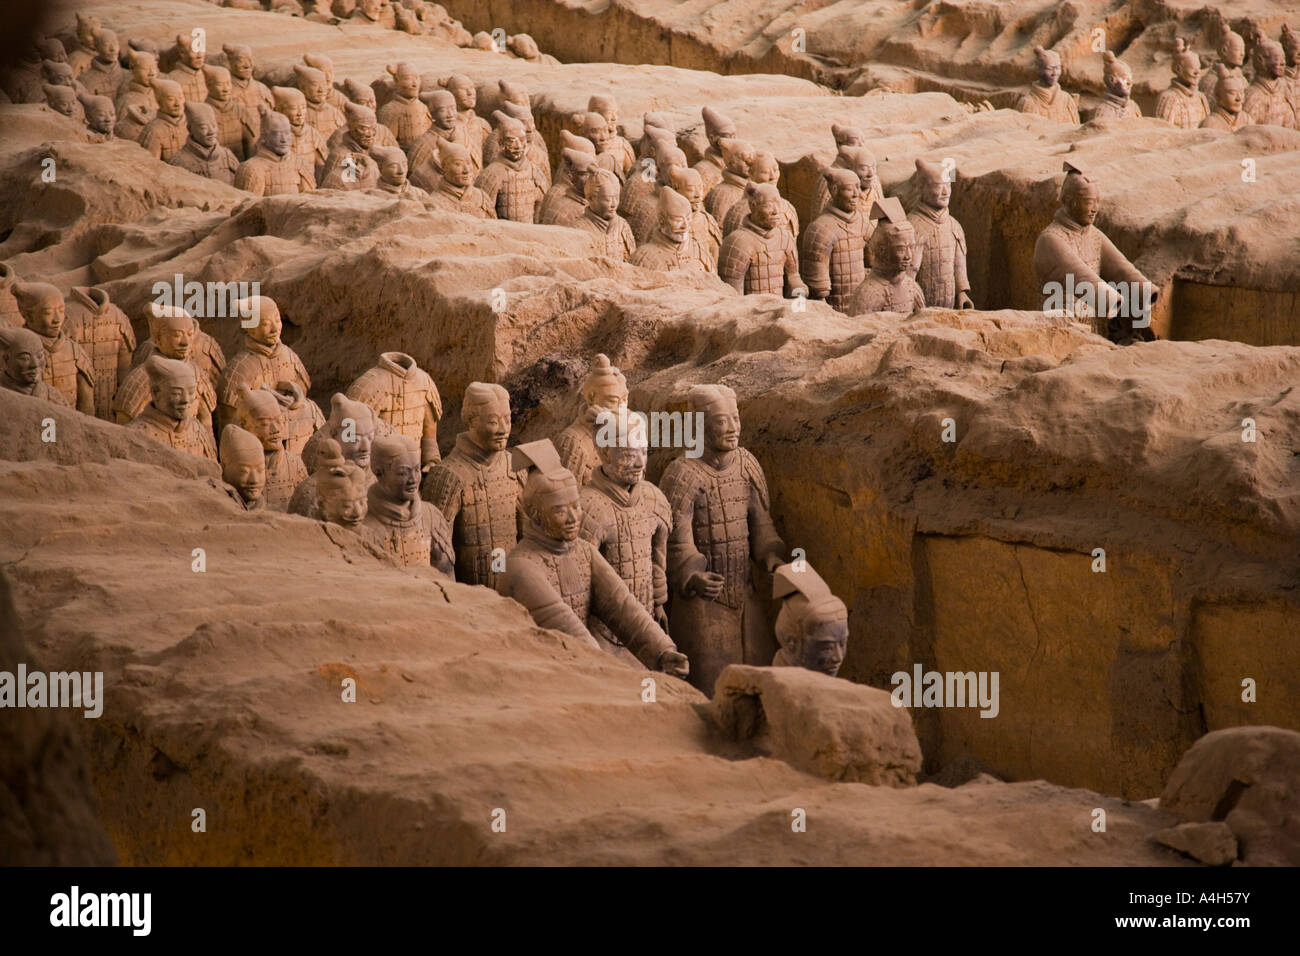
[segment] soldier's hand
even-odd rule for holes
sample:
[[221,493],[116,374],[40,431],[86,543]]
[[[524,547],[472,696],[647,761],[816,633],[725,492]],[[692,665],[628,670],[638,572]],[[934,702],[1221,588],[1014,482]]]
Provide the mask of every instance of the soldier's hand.
[[659,671],[684,679],[689,676],[689,662],[686,655],[676,650],[666,650],[660,656],[657,666]]
[[716,600],[721,593],[725,582],[721,575],[711,572],[696,572],[688,579],[687,590],[709,600]]
[[667,615],[663,605],[655,606],[653,617],[655,621],[665,633],[669,633],[669,624]]
[[966,292],[962,291],[957,294],[957,308],[963,310],[975,308],[973,301],[969,295]]

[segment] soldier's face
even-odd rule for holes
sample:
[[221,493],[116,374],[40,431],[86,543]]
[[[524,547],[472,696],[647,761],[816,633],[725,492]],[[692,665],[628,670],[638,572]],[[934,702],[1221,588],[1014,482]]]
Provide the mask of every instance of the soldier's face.
[[627,404],[628,396],[627,390],[616,386],[611,386],[596,390],[589,398],[589,403],[598,407],[609,410],[615,410]]
[[323,102],[326,96],[326,84],[323,78],[319,79],[312,79],[305,82],[302,90],[307,101],[313,104],[319,104]]
[[100,61],[106,63],[115,63],[120,55],[120,43],[115,37],[101,33],[96,39],[95,47]]
[[221,74],[208,80],[209,97],[219,102],[224,102],[229,98],[232,91],[232,82],[228,73]]
[[416,96],[420,89],[420,77],[418,73],[410,72],[401,72],[395,78],[395,87],[398,93],[407,98],[412,98]]
[[511,419],[509,407],[504,402],[490,406],[482,406],[474,413],[469,423],[470,436],[479,447],[494,451],[505,450],[510,435]]
[[454,187],[461,188],[469,186],[474,180],[474,168],[471,160],[467,158],[463,159],[456,158],[448,161],[444,166],[444,176]]
[[245,501],[251,503],[260,499],[264,492],[266,481],[265,461],[254,463],[236,463],[225,466],[223,470],[223,479],[237,490]]
[[581,134],[593,143],[598,153],[606,149],[610,141],[610,135],[608,127],[603,120],[599,122],[589,122],[584,124]]
[[845,212],[852,212],[859,202],[860,188],[857,181],[837,185],[832,190],[832,199],[837,208]]
[[377,483],[384,498],[394,501],[412,501],[418,497],[421,474],[418,450],[398,457],[388,462],[381,473],[376,473]]
[[364,519],[368,510],[367,494],[348,485],[346,488],[333,490],[320,497],[319,506],[326,521],[351,528],[357,528]]
[[164,328],[159,332],[156,343],[163,356],[171,359],[185,361],[191,350],[194,333],[192,329],[176,328]]
[[258,411],[251,414],[241,416],[241,426],[257,437],[261,441],[264,451],[269,452],[278,450],[282,448],[284,439],[283,424],[283,415],[279,412]]
[[39,346],[29,347],[15,345],[6,353],[5,368],[9,377],[23,386],[32,386],[39,380],[44,367],[46,354],[44,348]]
[[182,91],[170,91],[163,94],[159,99],[160,110],[163,114],[173,118],[181,117],[184,111],[184,96]]
[[889,256],[895,273],[908,271],[912,269],[915,257],[915,235],[913,229],[899,229],[892,236],[888,244]]
[[440,105],[431,110],[431,115],[434,122],[438,127],[444,130],[449,130],[454,127],[457,119],[457,111],[454,101]]
[[678,215],[674,214],[666,217],[661,217],[660,226],[665,235],[674,243],[679,244],[686,242],[690,232],[690,219],[685,215]]
[[588,196],[589,206],[594,214],[602,218],[609,219],[618,207],[619,195],[614,189],[603,186],[592,190]]
[[282,323],[280,317],[274,309],[266,311],[258,325],[252,329],[250,335],[256,341],[264,345],[271,347],[277,346],[281,341]]
[[253,66],[253,62],[251,56],[241,54],[228,57],[229,70],[234,77],[243,80],[251,78]]
[[1237,82],[1230,82],[1221,79],[1216,88],[1216,99],[1221,107],[1231,113],[1239,113],[1244,106],[1244,86]]
[[733,406],[729,408],[710,410],[705,417],[705,440],[710,450],[716,452],[725,452],[737,449],[740,435],[740,421],[738,412]]
[[570,165],[569,170],[569,176],[576,192],[580,195],[584,194],[586,184],[592,173],[592,167],[577,168]]
[[1284,73],[1285,59],[1284,52],[1275,47],[1271,47],[1263,52],[1262,60],[1265,76],[1271,79],[1280,77]]
[[609,449],[609,459],[606,465],[606,469],[612,478],[621,483],[630,486],[637,484],[644,476],[648,458],[648,451],[645,447],[631,446],[627,447],[617,447]]
[[356,143],[364,149],[368,149],[373,145],[376,134],[376,128],[375,124],[363,120],[349,126],[349,132]]
[[1201,74],[1199,61],[1190,57],[1182,57],[1176,61],[1174,71],[1177,77],[1189,86],[1195,86],[1199,79]]
[[927,180],[923,183],[922,196],[922,201],[927,205],[934,208],[946,208],[949,204],[951,196],[951,184],[943,178],[936,180]]
[[683,184],[681,188],[676,190],[685,198],[690,202],[693,211],[698,211],[702,206],[704,198],[704,190],[702,181],[694,178]]
[[200,69],[205,64],[206,58],[206,50],[203,48],[196,49],[196,44],[192,42],[188,42],[181,46],[181,58],[191,69]]
[[154,404],[163,415],[175,421],[183,421],[196,408],[196,388],[195,384],[169,382],[156,387],[152,390]]
[[755,224],[764,229],[771,228],[778,222],[780,215],[780,209],[778,201],[772,197],[761,197],[750,201],[750,215]]
[[1106,85],[1108,90],[1114,95],[1123,98],[1128,98],[1131,92],[1132,80],[1131,75],[1123,71],[1119,71],[1106,77]]
[[875,168],[871,163],[863,162],[855,166],[854,171],[858,178],[861,193],[870,190],[875,180],[876,172]]
[[1040,79],[1043,86],[1053,86],[1058,82],[1062,72],[1062,68],[1060,62],[1056,60],[1052,60],[1045,63],[1040,66]]
[[458,81],[452,83],[448,88],[456,99],[458,110],[474,110],[477,100],[476,89],[473,84],[467,81]]
[[382,8],[382,0],[361,0],[360,7],[363,13],[372,20],[378,17]]
[[218,127],[216,121],[204,118],[193,121],[189,126],[189,131],[192,138],[202,147],[209,148],[216,145],[218,140]]
[[286,122],[282,124],[269,124],[264,131],[262,139],[268,150],[277,156],[286,156],[292,147],[293,138],[290,126]]
[[1243,64],[1245,56],[1245,47],[1243,38],[1234,33],[1226,41],[1220,51],[1221,56],[1227,66],[1232,67],[1239,67]]
[[549,499],[548,503],[538,506],[539,522],[547,536],[557,540],[570,541],[576,540],[580,531],[583,512],[579,502],[577,488],[566,490],[561,500]]
[[777,183],[779,176],[779,166],[775,161],[764,158],[758,160],[751,164],[750,177],[751,181],[758,183]]
[[1100,204],[1099,192],[1093,185],[1077,191],[1073,198],[1068,210],[1072,219],[1084,226],[1090,226],[1094,223],[1098,213]]
[[62,301],[56,300],[41,303],[29,313],[25,313],[26,323],[35,333],[49,337],[58,337],[63,327],[65,319],[65,306]]
[[355,425],[352,435],[352,440],[348,441],[343,440],[342,435],[336,436],[341,448],[344,459],[351,462],[364,469],[369,469],[371,462],[371,449],[375,434],[373,422],[367,422],[355,421]]
[[56,111],[68,117],[74,116],[75,110],[75,98],[72,91],[64,87],[58,87],[51,93],[49,105]]
[[523,157],[526,146],[523,136],[511,133],[503,136],[501,142],[501,151],[509,161],[517,161]]
[[843,662],[846,650],[848,634],[847,621],[820,621],[813,623],[798,645],[797,664],[804,668],[835,676]]
[[133,80],[140,85],[148,86],[157,77],[158,73],[156,62],[151,56],[141,61],[133,62],[132,69]]
[[296,101],[286,106],[282,111],[293,127],[299,127],[304,124],[306,117],[306,105],[305,100],[301,101]]

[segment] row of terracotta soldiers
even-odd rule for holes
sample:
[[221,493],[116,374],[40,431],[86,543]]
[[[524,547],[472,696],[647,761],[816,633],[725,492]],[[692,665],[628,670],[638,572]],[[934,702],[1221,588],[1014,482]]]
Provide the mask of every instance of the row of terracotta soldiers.
[[[1253,33],[1252,76],[1249,80],[1245,72],[1246,40],[1225,24],[1212,69],[1204,70],[1199,56],[1180,38],[1175,38],[1171,64],[1173,74],[1169,88],[1161,92],[1156,101],[1155,116],[1181,129],[1209,128],[1234,131],[1251,124],[1265,124],[1300,129],[1300,36],[1284,24],[1280,43],[1268,39],[1260,32]],[[1029,86],[1018,102],[1019,110],[1074,125],[1080,122],[1077,98],[1060,87],[1061,57],[1053,51],[1035,47],[1039,79]],[[1140,118],[1141,110],[1131,98],[1133,72],[1109,50],[1104,53],[1103,92],[1092,119]]]

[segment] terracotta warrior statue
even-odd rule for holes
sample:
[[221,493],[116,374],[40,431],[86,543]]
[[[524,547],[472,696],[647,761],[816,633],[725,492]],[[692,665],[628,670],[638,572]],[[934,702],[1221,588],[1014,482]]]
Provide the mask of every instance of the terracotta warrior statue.
[[316,402],[307,397],[300,384],[287,380],[279,380],[270,389],[279,402],[284,415],[285,437],[285,449],[301,456],[306,445],[318,429],[326,423],[325,417]]
[[242,385],[238,391],[238,403],[236,407],[235,424],[257,437],[261,443],[266,465],[264,505],[271,510],[286,511],[296,488],[307,478],[308,472],[301,458],[286,449],[283,410],[274,392],[266,387],[250,389]]
[[151,337],[139,346],[133,359],[134,365],[126,374],[119,385],[113,403],[114,416],[118,424],[127,424],[142,412],[150,400],[150,383],[142,363],[151,355],[157,353],[168,359],[187,362],[195,369],[197,416],[200,422],[210,427],[216,407],[216,386],[226,365],[225,357],[216,341],[201,330],[196,320],[180,307],[154,305],[146,312]]
[[86,415],[95,415],[95,383],[93,363],[89,354],[71,337],[67,328],[65,302],[62,294],[53,284],[23,282],[13,284],[13,290],[26,326],[40,338],[47,356],[41,379],[60,392],[71,406]]
[[366,474],[366,487],[375,480],[371,468],[371,454],[374,438],[393,434],[368,405],[348,399],[345,394],[335,392],[331,400],[331,411],[328,420],[316,431],[303,448],[301,456],[310,473],[295,489],[288,508],[290,513],[316,518],[322,517],[317,509],[316,473],[321,463],[321,450],[327,441],[334,442],[340,447],[343,458]]
[[548,440],[519,445],[512,450],[518,465],[528,470],[522,500],[527,520],[521,542],[511,551],[496,585],[498,593],[521,602],[539,627],[557,629],[596,649],[600,647],[587,626],[592,618],[606,626],[613,640],[629,650],[647,669],[660,670],[684,678],[690,673],[687,659],[636,598],[594,544],[580,536],[583,515],[577,482],[562,466]]
[[345,109],[348,98],[338,89],[334,87],[335,77],[335,67],[331,58],[325,55],[308,52],[302,56],[304,64],[317,70],[324,74],[326,89],[325,100],[341,112]]
[[69,86],[47,84],[42,85],[46,103],[54,111],[71,119],[77,124],[84,124],[86,119],[84,110],[76,90]]
[[969,293],[970,283],[967,274],[967,245],[963,227],[949,212],[952,185],[942,167],[918,158],[913,183],[917,202],[907,217],[915,232],[919,268],[915,276],[927,305],[944,308],[973,309],[974,305]]
[[722,385],[692,386],[687,397],[688,414],[704,415],[704,452],[701,458],[676,457],[667,466],[659,483],[672,511],[672,531],[668,546],[669,618],[671,635],[693,662],[691,682],[710,697],[717,677],[729,663],[765,665],[771,661],[777,647],[758,600],[751,568],[751,558],[769,572],[785,562],[785,547],[771,519],[768,489],[762,469],[753,455],[739,445],[740,422],[734,390]]
[[781,565],[773,573],[773,599],[782,601],[775,625],[776,637],[780,647],[772,661],[772,666],[793,666],[821,672],[833,677],[837,675],[846,653],[848,635],[847,608],[832,592],[817,572],[807,563],[799,570],[792,564]]
[[694,251],[691,232],[692,212],[690,202],[670,187],[660,188],[658,196],[658,227],[648,242],[638,245],[630,260],[633,265],[663,271],[682,269],[690,271],[702,271],[702,266]]
[[721,279],[743,294],[808,295],[808,290],[800,277],[798,259],[793,238],[784,223],[781,199],[776,187],[769,183],[760,184],[750,183],[746,189],[749,214],[743,218],[741,227],[724,238],[719,254],[717,273]]
[[312,475],[315,495],[313,516],[364,535],[363,523],[368,511],[368,492],[375,479],[370,472],[345,459],[339,444],[332,439],[326,439],[321,443],[317,471]]
[[873,204],[870,216],[877,224],[869,243],[871,268],[850,297],[845,311],[851,315],[878,312],[898,312],[910,314],[927,306],[923,291],[913,277],[916,267],[916,232],[896,197],[888,197]]
[[463,74],[454,73],[440,81],[440,85],[452,93],[456,100],[459,121],[466,130],[468,146],[476,170],[481,170],[484,164],[483,153],[484,145],[493,133],[489,123],[476,113],[477,97],[477,90],[472,80]]
[[1078,125],[1080,121],[1077,104],[1074,96],[1060,88],[1059,81],[1062,71],[1061,57],[1055,52],[1036,45],[1034,49],[1039,76],[1037,80],[1028,86],[1017,106],[1019,111],[1038,115],[1054,121]]
[[1283,23],[1280,42],[1284,52],[1285,66],[1283,78],[1286,82],[1288,103],[1292,113],[1300,124],[1300,35],[1293,31],[1289,24]]
[[200,176],[230,185],[234,185],[235,175],[241,164],[233,152],[220,144],[219,139],[220,126],[214,109],[203,102],[191,102],[185,104],[185,110],[189,135],[184,147],[170,158],[169,163]]
[[1131,69],[1111,51],[1106,51],[1103,56],[1104,60],[1103,81],[1105,87],[1092,119],[1111,119],[1140,118],[1142,114],[1137,104],[1131,99],[1132,81]]
[[[721,142],[725,139],[734,139],[737,135],[737,129],[733,121],[713,108],[706,106],[701,110],[708,146],[704,156],[693,166],[700,174],[705,186],[706,196],[722,181],[726,163],[721,150]],[[710,213],[717,218],[718,214],[710,207]]]
[[261,131],[259,145],[253,156],[241,163],[236,173],[234,186],[259,196],[267,196],[308,192],[315,188],[314,179],[308,175],[293,149],[294,138],[289,119],[278,112],[265,112],[261,118]]
[[1234,74],[1220,62],[1214,69],[1216,80],[1214,87],[1214,95],[1216,107],[1206,119],[1202,121],[1201,128],[1207,128],[1234,131],[1253,124],[1252,116],[1244,110],[1246,80],[1239,74]]
[[[829,168],[850,168],[846,154],[841,152],[843,147],[866,147],[866,136],[859,128],[832,123],[832,133],[836,146],[836,155]],[[811,220],[825,212],[830,200],[828,182],[824,175],[819,175],[814,185],[810,206]],[[871,164],[874,173],[874,157]]]
[[82,86],[89,95],[114,98],[125,81],[126,72],[119,62],[120,46],[117,35],[111,30],[101,29],[94,38],[96,53],[84,71],[80,73],[79,80]]
[[597,256],[606,256],[620,262],[630,262],[637,247],[630,226],[617,212],[620,195],[620,186],[617,176],[605,169],[599,168],[592,171],[584,186],[586,205],[582,216],[572,225],[592,236]]
[[393,97],[381,107],[378,113],[378,121],[389,128],[402,148],[408,150],[427,132],[432,122],[427,108],[419,98],[421,82],[418,70],[408,62],[388,65],[387,71],[392,77],[394,86]]
[[625,376],[617,367],[613,367],[605,354],[597,354],[582,384],[580,397],[582,403],[577,416],[555,439],[554,444],[562,465],[575,477],[580,487],[584,486],[599,462],[596,442],[597,420],[604,412],[625,409],[628,401],[628,390]]
[[[527,144],[524,155],[532,165],[534,182],[538,191],[538,202],[551,186],[550,159],[548,150],[536,127],[533,114],[528,106],[507,101],[502,104],[501,111],[520,122],[524,127]],[[485,146],[485,163],[489,163],[498,157],[499,152],[493,152],[490,146]],[[494,144],[499,147],[499,137],[495,140],[489,140],[489,144]]]
[[99,18],[92,15],[84,15],[78,11],[74,11],[75,21],[75,29],[74,33],[75,43],[71,51],[66,53],[66,60],[78,76],[84,72],[97,54],[95,38],[102,28],[102,24]]
[[114,130],[117,124],[116,110],[111,99],[106,96],[86,96],[82,95],[78,97],[85,116],[87,129],[86,136],[88,143],[102,143],[112,141],[115,137]]
[[397,433],[404,435],[419,443],[422,469],[426,471],[440,459],[437,437],[437,424],[442,415],[441,399],[433,379],[419,367],[411,356],[400,352],[385,352],[380,355],[377,364],[360,375],[347,390],[346,394],[351,400],[365,402]]
[[168,79],[158,78],[153,81],[153,90],[159,105],[158,113],[142,127],[137,142],[157,159],[167,161],[183,148],[188,137],[188,128],[185,116],[185,99],[180,85]]
[[443,173],[428,194],[429,205],[433,207],[474,216],[483,219],[497,219],[496,207],[486,194],[474,184],[476,175],[471,153],[468,149],[456,143],[445,140],[439,143],[439,163]]
[[[754,153],[754,158],[750,165],[750,182],[759,184],[768,183],[777,186],[781,169],[773,153],[759,150]],[[789,231],[792,240],[797,240],[799,233],[799,220],[793,205],[778,193],[779,203],[781,209],[780,224]],[[723,236],[739,228],[747,212],[747,205],[738,203],[731,206],[721,224]]]
[[[666,186],[671,186],[673,173],[687,169],[688,165],[685,153],[666,139],[657,145],[655,157],[655,180],[652,189],[643,191],[641,197],[633,205],[627,217],[629,224],[638,243],[648,241],[658,222],[658,192]],[[632,189],[637,180],[635,176],[628,187]]]
[[538,212],[538,223],[567,226],[573,226],[586,212],[587,202],[585,192],[586,184],[593,172],[599,169],[594,156],[567,148],[562,151],[562,163],[565,168],[567,185],[556,184],[546,193]]
[[43,373],[48,357],[40,337],[28,328],[0,326],[0,387],[12,391],[42,399],[66,407],[72,407],[70,403],[59,390],[43,381]]
[[397,559],[398,564],[404,567],[431,566],[446,577],[454,577],[455,559],[452,543],[452,530],[443,514],[420,497],[421,470],[419,446],[406,435],[395,434],[374,440],[371,456],[375,482],[368,490],[368,509],[363,525],[368,536]]
[[1156,116],[1181,129],[1196,129],[1211,110],[1206,97],[1197,85],[1201,75],[1201,67],[1198,55],[1188,48],[1181,37],[1176,39],[1172,66],[1174,75],[1170,87],[1160,94],[1156,103]]
[[[426,201],[430,197],[426,191],[410,182],[408,178],[408,163],[406,155],[400,147],[394,146],[373,146],[369,154],[375,163],[378,174],[378,181],[368,192],[375,195],[382,195],[417,201]],[[376,129],[386,129],[381,124]]]
[[150,382],[151,402],[127,427],[141,432],[150,438],[178,450],[214,460],[219,460],[212,430],[206,423],[202,424],[193,416],[196,406],[196,379],[193,367],[187,363],[168,359],[156,354],[150,356],[143,365]]
[[[349,102],[362,106],[376,113],[376,124],[374,144],[379,147],[396,147],[398,144],[391,130],[385,125],[377,121],[377,103],[374,89],[369,85],[348,77],[344,82],[346,97],[338,108],[344,111],[346,118],[346,107]],[[334,131],[327,144],[333,149],[349,132],[346,124]]]
[[455,98],[448,90],[440,89],[420,94],[420,98],[427,106],[432,119],[432,125],[409,150],[410,167],[415,184],[427,190],[435,189],[442,172],[440,161],[439,144],[448,141],[456,143],[469,150],[469,133],[459,120]]
[[[346,14],[347,18],[360,23],[370,23],[383,28],[392,29],[396,26],[397,19],[395,9],[384,0],[356,0],[355,7]],[[353,0],[342,0],[350,6]],[[340,0],[336,0],[336,7]]]
[[340,127],[346,122],[342,109],[330,102],[329,95],[332,88],[324,72],[305,64],[295,64],[293,68],[295,75],[295,85],[304,95],[306,101],[307,123],[315,127],[326,140]]
[[1227,72],[1240,78],[1244,86],[1247,81],[1242,68],[1245,61],[1246,48],[1244,38],[1232,30],[1225,20],[1223,24],[1222,34],[1216,51],[1218,59],[1215,69],[1206,71],[1201,80],[1200,89],[1210,103],[1215,101],[1214,89],[1219,77],[1217,66],[1223,66]]
[[346,133],[331,150],[322,170],[321,188],[356,190],[377,188],[380,180],[379,166],[369,152],[375,145],[377,122],[374,112],[368,108],[349,102],[346,106]]
[[[657,487],[644,479],[649,448],[644,416],[624,412],[606,414],[617,421],[618,443],[601,443],[597,449],[600,463],[579,493],[583,515],[581,536],[592,543],[611,565],[640,604],[667,634],[667,544],[673,520],[667,499]],[[588,628],[603,649],[636,667],[637,661],[598,620],[588,619]]]
[[267,481],[267,470],[262,441],[255,435],[232,423],[223,429],[220,442],[219,460],[222,470],[222,480],[236,492],[233,496],[246,511],[263,510],[266,505],[265,493]]
[[746,198],[746,188],[749,182],[750,166],[755,157],[755,151],[747,142],[728,138],[720,141],[720,148],[725,164],[721,179],[706,195],[705,208],[720,223],[725,223],[726,215],[734,204],[744,202]]
[[615,97],[609,94],[595,94],[588,99],[587,112],[598,113],[605,119],[610,138],[605,151],[613,157],[617,168],[613,170],[620,180],[625,179],[636,164],[636,154],[628,140],[619,133],[618,120],[618,106]]
[[214,110],[218,124],[218,143],[233,153],[241,162],[253,154],[260,135],[260,114],[247,107],[234,96],[230,73],[225,67],[205,65],[204,72],[209,92],[206,104]]
[[484,193],[493,206],[497,218],[529,223],[533,222],[535,207],[539,199],[533,165],[525,154],[527,143],[525,128],[521,122],[499,111],[494,111],[493,116],[501,152],[478,176],[475,186]]
[[180,85],[186,102],[201,103],[207,99],[208,92],[203,70],[206,60],[206,48],[188,36],[177,34],[176,39],[175,52],[176,62],[174,68],[166,74],[167,78]]
[[116,137],[137,142],[144,127],[158,114],[158,103],[152,84],[158,77],[157,60],[151,53],[132,50],[129,54],[130,72],[129,81],[119,89],[115,102],[115,109],[119,119],[114,131]]
[[113,401],[120,382],[130,370],[133,356],[137,344],[131,324],[125,313],[110,301],[108,294],[102,289],[74,286],[65,303],[66,323],[70,337],[89,354],[94,369],[95,391],[95,416],[113,421]]
[[315,189],[320,181],[320,175],[327,157],[326,140],[315,127],[307,123],[306,99],[300,90],[290,87],[275,87],[272,92],[276,103],[276,112],[287,118],[292,132],[292,150],[303,172],[303,176],[310,182],[310,188]]
[[263,83],[253,78],[254,62],[251,48],[242,44],[224,44],[222,48],[226,58],[226,63],[231,75],[233,96],[254,114],[260,114],[263,105],[268,109],[274,109],[274,100],[269,88]]
[[[1066,175],[1060,192],[1060,206],[1053,220],[1038,237],[1034,253],[1034,267],[1037,279],[1047,295],[1048,283],[1056,283],[1058,288],[1075,290],[1075,294],[1092,298],[1091,307],[1085,302],[1082,309],[1085,314],[1094,309],[1097,315],[1108,319],[1107,337],[1121,344],[1152,340],[1151,328],[1133,327],[1134,315],[1122,316],[1124,301],[1108,282],[1134,283],[1128,289],[1151,289],[1151,284],[1094,224],[1100,204],[1100,193],[1097,183],[1072,160],[1064,164]],[[1152,288],[1149,302],[1153,304],[1158,293]],[[1128,310],[1131,314],[1141,303],[1130,303]]]
[[691,236],[693,254],[704,271],[715,274],[723,236],[721,227],[704,207],[704,195],[703,180],[694,168],[672,168],[670,175],[670,186],[687,200],[692,207]]
[[849,298],[865,277],[866,269],[867,218],[859,203],[859,179],[855,173],[842,167],[831,166],[824,169],[821,179],[829,184],[830,203],[824,212],[810,223],[801,237],[800,264],[802,277],[809,291],[809,298],[826,300],[829,305],[842,312],[847,311]]
[[619,212],[626,217],[631,216],[646,195],[656,195],[659,187],[658,166],[661,157],[670,162],[675,162],[679,153],[684,157],[677,145],[675,136],[668,131],[654,127],[647,127],[642,140],[644,154],[637,166],[624,182]]
[[222,374],[217,387],[219,428],[234,420],[240,386],[256,389],[282,380],[294,382],[306,392],[310,391],[311,380],[302,362],[293,350],[281,341],[282,323],[280,311],[274,300],[266,296],[256,296],[249,300],[240,300],[238,314],[258,317],[258,324],[246,330],[241,348],[230,360]]
[[1295,129],[1297,125],[1296,115],[1289,99],[1290,85],[1285,78],[1286,63],[1284,51],[1280,44],[1269,40],[1264,40],[1256,45],[1253,56],[1254,78],[1245,92],[1244,108],[1256,124],[1270,124]]
[[511,428],[509,394],[500,385],[477,382],[469,384],[463,399],[461,419],[465,426],[449,455],[430,469],[424,483],[423,498],[437,508],[451,526],[456,558],[456,576],[458,581],[495,587],[506,556],[518,541],[519,501],[524,472],[512,465],[507,446]]

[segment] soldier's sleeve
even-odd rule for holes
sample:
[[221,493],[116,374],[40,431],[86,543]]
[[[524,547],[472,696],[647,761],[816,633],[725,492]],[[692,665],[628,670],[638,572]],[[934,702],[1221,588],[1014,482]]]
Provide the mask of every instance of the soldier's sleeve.
[[955,218],[949,217],[956,246],[954,256],[955,287],[958,292],[969,291],[970,285],[967,270],[967,243],[963,227]]
[[770,555],[785,561],[787,547],[776,531],[770,512],[770,498],[764,474],[756,458],[745,449],[741,450],[750,491],[748,508],[750,555],[763,566]]
[[585,488],[580,494],[580,499],[583,510],[583,517],[579,533],[581,537],[595,546],[597,550],[603,548],[608,530],[608,524],[604,519],[604,515],[598,511],[599,505],[592,496],[600,492],[589,491]]
[[499,182],[494,170],[488,165],[479,175],[473,185],[483,193],[491,207],[495,210],[497,195],[499,188]]
[[120,336],[118,359],[117,381],[119,386],[132,367],[133,354],[137,346],[135,334],[124,313],[118,310],[117,316]]
[[215,438],[211,428],[207,427],[200,423],[199,434],[205,457],[215,461],[218,461],[218,453]]
[[1101,257],[1100,268],[1102,279],[1113,282],[1131,282],[1144,283],[1148,280],[1105,235],[1101,233]]
[[434,465],[424,478],[422,497],[440,511],[449,525],[453,525],[462,505],[462,482],[455,472],[444,464],[440,463]]
[[683,469],[674,467],[679,462],[671,462],[661,479],[661,490],[669,504],[672,516],[672,526],[667,545],[667,560],[666,567],[669,584],[676,590],[685,595],[685,584],[694,573],[708,571],[708,559],[697,549],[693,534],[696,488]]
[[1156,116],[1164,121],[1169,122],[1172,114],[1174,101],[1168,90],[1159,93],[1156,103]]
[[224,151],[225,163],[226,167],[232,174],[237,172],[240,164],[239,160],[231,150],[225,147],[221,147]]
[[162,146],[161,139],[150,126],[147,125],[141,132],[138,142],[145,149],[157,160],[162,161]]
[[791,235],[787,239],[785,246],[785,263],[784,268],[786,285],[789,289],[793,290],[804,286],[799,271],[799,264],[795,238]]
[[441,458],[437,437],[437,419],[430,405],[426,405],[424,411],[421,442],[420,440],[421,461],[422,467],[430,464],[439,462]]
[[912,312],[919,311],[927,307],[924,292],[915,280],[908,278],[911,286],[910,290],[912,298]]
[[296,485],[287,508],[287,513],[310,517],[314,503],[315,482],[305,479]]
[[745,277],[749,264],[749,257],[741,246],[741,232],[733,232],[724,238],[719,254],[717,270],[719,277],[741,293],[745,291]]
[[834,242],[826,242],[825,231],[819,227],[820,220],[814,220],[802,235],[802,247],[801,275],[813,298],[825,298],[831,292],[830,265],[830,252]]
[[593,546],[588,545],[591,551],[591,611],[637,659],[649,669],[655,670],[664,651],[676,650],[676,645],[640,604],[614,569]]
[[535,563],[525,558],[507,557],[506,570],[497,577],[497,591],[503,596],[511,598],[522,604],[539,627],[559,630],[594,648],[600,648],[582,621],[556,591]]
[[653,510],[657,521],[652,540],[652,566],[653,602],[656,607],[663,607],[668,601],[667,552],[668,541],[673,527],[673,517],[666,497],[651,484],[649,488],[653,490],[655,502]]
[[235,187],[259,196],[264,195],[266,186],[265,178],[259,171],[260,164],[248,160],[241,164],[236,173],[234,185]]
[[440,510],[427,502],[423,503],[428,507],[432,526],[430,564],[442,574],[453,580],[455,579],[455,555],[450,524]]

